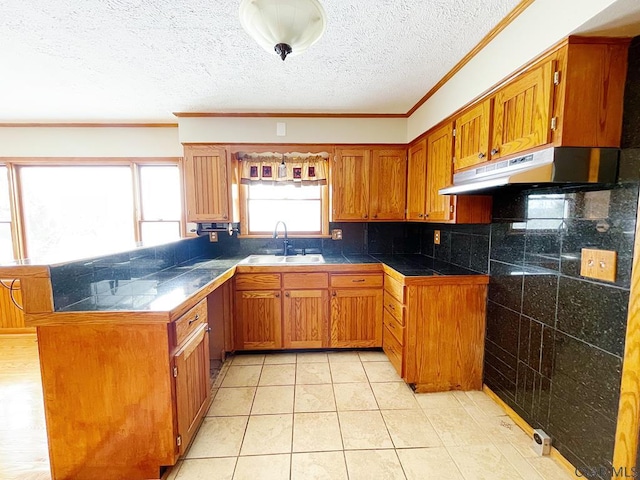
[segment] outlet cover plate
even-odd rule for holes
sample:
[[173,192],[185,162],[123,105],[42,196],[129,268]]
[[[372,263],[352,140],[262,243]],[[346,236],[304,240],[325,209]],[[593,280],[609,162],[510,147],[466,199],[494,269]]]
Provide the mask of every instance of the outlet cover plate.
[[209,241],[213,243],[218,242],[218,232],[209,232]]
[[440,230],[435,230],[434,233],[434,244],[439,245],[440,243],[441,236],[440,234]]
[[342,230],[340,229],[333,229],[331,232],[331,236],[332,240],[342,240]]
[[581,253],[581,268],[580,275],[586,277],[611,282],[615,282],[617,269],[617,251],[612,251],[582,248]]

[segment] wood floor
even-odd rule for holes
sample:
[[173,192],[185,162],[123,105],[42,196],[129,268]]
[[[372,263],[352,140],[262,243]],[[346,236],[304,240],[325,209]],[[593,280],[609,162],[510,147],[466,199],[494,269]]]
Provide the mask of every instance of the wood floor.
[[0,480],[50,480],[49,462],[43,405],[43,396],[41,384],[36,335],[31,333],[22,335],[0,335]]

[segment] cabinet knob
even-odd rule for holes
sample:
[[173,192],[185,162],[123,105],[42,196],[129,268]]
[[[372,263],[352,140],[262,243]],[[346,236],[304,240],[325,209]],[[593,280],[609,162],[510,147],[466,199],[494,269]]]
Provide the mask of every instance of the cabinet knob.
[[224,215],[223,218],[224,219],[226,220],[228,217],[227,215]]
[[374,213],[373,218],[378,218],[378,216],[379,215],[375,214]]
[[275,296],[277,298],[281,297],[280,296],[280,293],[276,293]]
[[365,218],[368,218],[368,215],[366,214],[364,214],[363,217],[363,218],[367,219]]
[[485,154],[481,152],[478,154],[478,158],[482,159],[483,158],[485,157]]
[[199,320],[199,314],[196,314],[194,318],[188,322],[188,325],[190,325],[195,322]]
[[424,215],[421,213],[419,213],[418,216],[419,218],[423,218]]
[[494,155],[498,153],[499,152],[499,148],[495,148],[491,150],[491,154]]
[[285,297],[290,297],[290,293],[288,292],[286,292],[285,295]]
[[393,310],[395,310],[395,308],[393,304],[388,304],[389,308]]
[[333,297],[336,297],[337,296],[337,292],[335,291],[333,291],[332,294]]

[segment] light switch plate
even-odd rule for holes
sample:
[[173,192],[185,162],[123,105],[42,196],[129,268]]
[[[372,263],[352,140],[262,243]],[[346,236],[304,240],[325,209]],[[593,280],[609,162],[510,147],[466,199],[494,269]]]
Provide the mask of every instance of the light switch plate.
[[441,236],[440,234],[440,230],[435,230],[434,233],[434,244],[439,245],[440,243]]
[[331,236],[332,240],[342,240],[342,230],[340,229],[333,229],[331,232]]
[[286,136],[286,123],[284,122],[277,122],[276,125],[276,135],[279,136]]
[[617,269],[617,251],[611,251],[582,248],[581,253],[581,268],[580,275],[586,277],[611,282],[615,282]]

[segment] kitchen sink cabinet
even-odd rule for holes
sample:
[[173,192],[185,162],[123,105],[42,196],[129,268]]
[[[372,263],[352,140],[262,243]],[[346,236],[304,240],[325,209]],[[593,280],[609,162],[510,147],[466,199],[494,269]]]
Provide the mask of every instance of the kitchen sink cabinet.
[[231,174],[230,161],[227,149],[218,146],[206,145],[185,145],[184,152],[184,187],[186,203],[186,213],[187,221],[194,222],[232,222],[231,209]]
[[283,318],[284,348],[290,349],[301,348],[318,348],[327,347],[327,334],[329,321],[328,314],[328,290],[308,290],[286,290],[284,294],[284,314]]
[[405,215],[406,173],[407,160],[405,148],[358,148],[346,149],[338,148],[334,159],[332,171],[332,220],[337,221],[403,220]]
[[330,346],[339,348],[382,347],[382,306],[383,296],[382,289],[383,279],[382,274],[333,274],[331,278],[331,331]]
[[282,348],[282,336],[281,332],[282,312],[281,290],[247,290],[245,291],[237,291],[235,296],[236,324],[236,348],[240,350],[269,350]]

